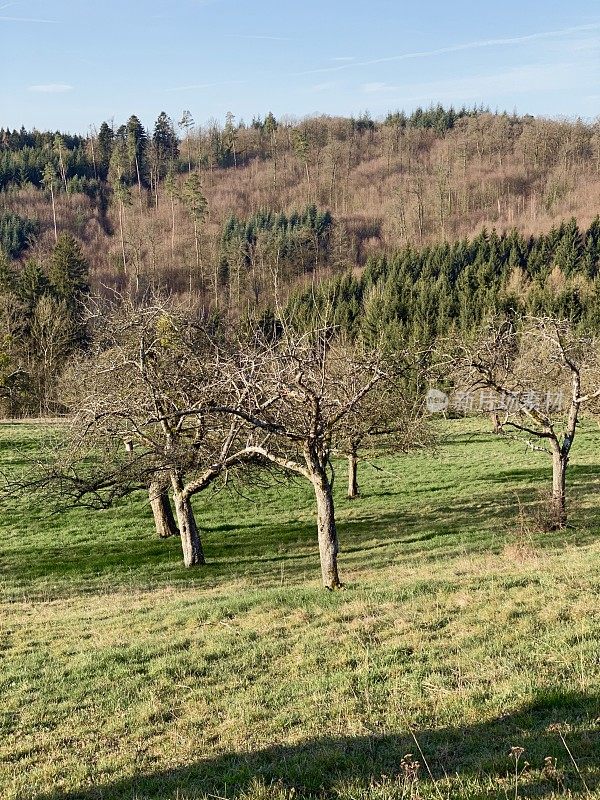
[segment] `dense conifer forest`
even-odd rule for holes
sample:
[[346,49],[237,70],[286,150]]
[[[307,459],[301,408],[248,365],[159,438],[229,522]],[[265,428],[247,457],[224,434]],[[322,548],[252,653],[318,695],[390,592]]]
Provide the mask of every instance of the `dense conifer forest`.
[[302,325],[311,325],[329,313],[331,322],[352,334],[377,339],[384,328],[387,336],[417,342],[432,342],[439,336],[455,331],[468,334],[480,327],[490,315],[549,316],[568,320],[583,330],[598,331],[600,324],[600,218],[596,217],[587,229],[580,230],[574,217],[544,234],[526,237],[514,230],[501,234],[485,229],[475,237],[418,248],[407,246],[390,255],[371,259],[359,275],[345,274],[323,282],[314,288],[297,292],[290,300],[289,309]]

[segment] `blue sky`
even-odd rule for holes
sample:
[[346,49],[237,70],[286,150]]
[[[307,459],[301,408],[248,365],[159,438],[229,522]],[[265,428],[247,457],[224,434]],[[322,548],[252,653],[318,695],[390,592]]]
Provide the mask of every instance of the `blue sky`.
[[0,126],[84,132],[106,119],[120,123],[134,112],[149,127],[163,109],[176,120],[188,108],[199,125],[211,118],[222,120],[228,110],[247,121],[272,109],[275,115],[356,114],[368,110],[374,118],[399,108],[409,109],[439,101],[446,105],[482,103],[495,109],[556,116],[595,118],[600,114],[600,3],[596,0],[504,0],[500,3],[459,0],[369,0],[165,0],[0,0]]

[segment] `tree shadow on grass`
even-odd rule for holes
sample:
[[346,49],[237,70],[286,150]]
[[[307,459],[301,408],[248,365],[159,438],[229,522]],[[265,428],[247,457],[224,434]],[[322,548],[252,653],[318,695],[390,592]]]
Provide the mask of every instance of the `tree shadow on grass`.
[[[69,586],[78,580],[77,593],[106,591],[105,579],[115,585],[131,582],[131,574],[137,573],[136,583],[213,583],[239,573],[263,583],[284,566],[286,581],[304,580],[308,572],[318,575],[315,521],[291,521],[284,516],[278,523],[224,523],[218,520],[205,531],[205,547],[209,567],[191,571],[183,569],[178,538],[162,541],[154,536],[148,511],[141,518],[127,508],[119,534],[105,537],[100,526],[98,534],[62,544],[46,544],[32,561],[26,551],[17,547],[5,550],[0,559],[0,572],[10,576],[11,583],[16,586],[28,585],[35,595],[35,582],[55,581]],[[344,517],[344,505],[338,501],[342,568],[346,556],[354,565],[364,552],[370,569],[388,566],[390,558],[419,557],[432,560],[452,557],[461,553],[502,547],[504,537],[518,531],[520,506],[528,513],[540,505],[540,489],[549,479],[550,469],[536,468],[505,470],[487,478],[484,484],[468,496],[458,496],[451,501],[428,504],[425,508],[405,507],[403,501],[391,511],[373,511],[373,501],[381,498],[379,494],[367,495],[364,516]],[[573,527],[560,535],[554,534],[548,541],[554,548],[562,543],[584,545],[597,538],[596,531],[600,530],[600,507],[578,508],[598,492],[591,479],[599,474],[594,466],[572,465],[570,476],[572,484],[569,499]],[[115,525],[116,512],[112,512],[103,525]],[[360,513],[360,498],[352,504],[353,514]],[[149,534],[140,536],[140,523]],[[399,486],[397,495],[403,495],[403,488]]]
[[[179,768],[140,774],[128,779],[68,792],[59,790],[37,796],[36,800],[117,800],[140,798],[146,800],[172,800],[177,797],[200,798],[209,795],[232,800],[242,797],[257,781],[293,789],[297,798],[334,796],[340,798],[383,796],[369,793],[377,783],[386,780],[397,781],[397,794],[387,792],[386,798],[402,797],[402,758],[410,752],[422,763],[421,776],[426,778],[425,759],[436,781],[447,775],[458,776],[461,797],[506,797],[506,790],[512,791],[511,783],[514,766],[510,753],[512,747],[524,747],[521,766],[527,761],[529,765],[521,780],[519,797],[546,797],[559,790],[585,793],[584,782],[590,792],[600,787],[600,696],[577,693],[568,694],[548,692],[529,705],[513,713],[471,726],[415,731],[416,742],[409,733],[330,737],[309,740],[296,745],[273,746],[259,751],[230,753],[206,758]],[[547,757],[557,760],[559,781],[550,769],[542,770]],[[577,766],[573,764],[564,742],[568,747]],[[434,787],[427,795],[434,796]]]
[[[115,527],[116,512],[111,512],[110,516],[99,522],[97,534],[91,528],[89,537],[78,534],[70,540],[67,534],[60,543],[45,543],[32,560],[27,551],[17,546],[5,550],[0,557],[0,571],[11,577],[11,581],[17,583],[48,579],[71,581],[116,576],[138,570],[140,581],[152,575],[158,580],[163,572],[168,581],[201,579],[206,569],[185,570],[181,564],[180,544],[177,537],[162,541],[156,537],[148,514],[133,520],[127,515],[121,524]],[[290,567],[286,577],[292,578],[295,570],[303,576],[313,560],[318,570],[318,554],[316,540],[316,521],[309,520],[300,522],[284,520],[276,523],[207,526],[203,533],[205,552],[213,575],[230,574],[239,567],[264,577],[269,564],[278,565],[284,562]],[[369,510],[364,517],[339,521],[342,552],[355,553],[392,547],[420,546],[439,536],[448,537],[465,523],[472,513],[468,506],[463,508],[458,504],[432,526],[426,516],[417,512],[402,511],[379,514],[374,518]],[[140,535],[140,523],[146,534]]]
[[[500,470],[493,475],[486,478],[487,482],[502,483],[512,483],[524,480],[530,480],[551,485],[552,471],[551,461],[548,459],[547,467],[535,467]],[[567,483],[583,481],[585,483],[587,478],[595,478],[600,479],[600,465],[590,465],[570,464],[567,469]]]

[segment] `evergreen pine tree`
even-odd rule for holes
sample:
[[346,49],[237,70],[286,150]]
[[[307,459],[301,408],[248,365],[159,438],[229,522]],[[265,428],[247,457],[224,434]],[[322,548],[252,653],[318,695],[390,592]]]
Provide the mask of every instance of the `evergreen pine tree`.
[[48,273],[49,284],[53,295],[60,301],[64,302],[70,313],[76,317],[78,304],[82,297],[90,291],[88,282],[89,272],[88,264],[82,253],[80,246],[73,236],[67,233],[61,233],[51,255]]
[[15,291],[17,279],[15,271],[13,270],[8,257],[4,251],[0,246],[0,293],[11,293]]
[[107,179],[114,141],[114,133],[111,127],[104,121],[100,127],[97,140],[98,148],[98,166],[100,177],[105,180]]
[[31,313],[37,302],[41,297],[49,291],[49,282],[47,276],[38,262],[33,259],[29,259],[26,263],[18,276],[15,289],[17,296],[24,304],[27,310]]
[[173,166],[179,155],[179,144],[171,118],[163,111],[159,115],[156,121],[152,138],[152,143],[158,168],[159,177],[163,178]]
[[133,115],[129,119],[126,126],[126,150],[128,159],[129,173],[131,182],[137,182],[140,192],[142,187],[147,185],[148,164],[147,161],[147,136],[145,130],[137,116]]

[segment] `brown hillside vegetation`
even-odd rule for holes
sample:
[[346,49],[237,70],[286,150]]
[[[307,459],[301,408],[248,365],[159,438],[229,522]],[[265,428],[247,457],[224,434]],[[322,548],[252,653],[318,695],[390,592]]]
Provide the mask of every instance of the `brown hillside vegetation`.
[[[107,188],[108,207],[103,211],[97,202],[78,194],[57,194],[58,230],[68,230],[82,240],[95,283],[133,289],[150,283],[168,285],[173,291],[198,290],[210,298],[218,295],[218,267],[223,225],[232,214],[243,220],[262,210],[291,213],[312,204],[331,211],[335,224],[333,254],[323,270],[362,265],[370,254],[388,252],[408,243],[419,245],[471,236],[484,227],[500,230],[515,228],[526,235],[546,232],[563,219],[575,216],[582,227],[588,225],[600,208],[600,128],[598,123],[479,113],[457,119],[452,127],[443,131],[404,125],[393,114],[384,122],[328,117],[308,118],[298,122],[281,120],[273,130],[262,123],[220,129],[216,124],[193,132],[180,143],[180,171],[172,183],[163,180],[155,192],[134,185],[122,205]],[[30,187],[6,190],[1,196],[4,208],[39,220],[41,231],[36,247],[41,255],[54,241],[51,204],[45,191]],[[180,193],[190,171],[200,175],[208,211],[196,228]],[[230,155],[228,166],[218,166],[225,145]]]

